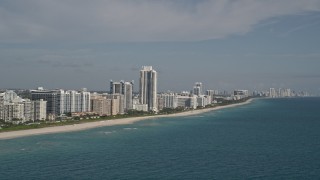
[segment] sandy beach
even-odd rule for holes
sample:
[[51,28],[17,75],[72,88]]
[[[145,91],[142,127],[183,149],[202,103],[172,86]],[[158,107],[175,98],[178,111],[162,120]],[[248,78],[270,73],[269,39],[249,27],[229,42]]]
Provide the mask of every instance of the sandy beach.
[[65,132],[79,131],[89,129],[106,126],[122,125],[136,123],[134,122],[145,120],[158,118],[173,117],[190,116],[199,114],[212,111],[239,106],[251,103],[252,99],[250,99],[245,102],[223,106],[220,106],[211,108],[203,109],[196,110],[173,114],[165,115],[152,116],[142,117],[136,117],[119,119],[109,120],[104,120],[86,123],[77,124],[71,125],[60,126],[26,130],[6,132],[0,133],[0,140],[6,139],[10,139],[28,136],[40,135],[43,134],[49,134]]

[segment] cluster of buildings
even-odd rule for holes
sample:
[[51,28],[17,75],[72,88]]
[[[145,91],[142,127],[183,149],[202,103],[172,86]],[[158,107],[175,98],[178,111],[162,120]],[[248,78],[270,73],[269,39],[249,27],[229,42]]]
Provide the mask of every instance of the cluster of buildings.
[[[90,93],[84,88],[79,91],[58,89],[56,90],[47,90],[41,87],[36,90],[30,90],[31,99],[23,99],[19,97],[12,91],[8,91],[4,93],[0,94],[0,118],[6,121],[19,120],[23,121],[49,120],[53,120],[67,116],[95,115],[104,116],[112,116],[127,113],[132,110],[143,111],[151,111],[156,113],[166,108],[173,108],[195,109],[199,107],[203,107],[217,102],[214,98],[222,94],[215,90],[207,90],[205,93],[202,82],[196,82],[192,90],[179,93],[170,92],[162,93],[158,93],[157,88],[157,73],[152,66],[143,66],[140,71],[139,88],[139,93],[135,94],[133,92],[134,82],[118,81],[110,81],[109,93]],[[236,90],[230,98],[236,100],[248,97],[249,94],[247,90]]]
[[239,100],[245,98],[249,96],[249,91],[247,90],[235,90],[233,94],[234,100]]
[[303,92],[296,92],[288,88],[281,88],[277,89],[273,88],[270,88],[269,92],[267,94],[268,97],[272,98],[276,98],[291,97],[295,97],[299,96],[300,97],[304,97],[309,96],[309,93],[305,92],[301,91]]
[[131,82],[119,81],[121,82],[115,82],[111,80],[110,83],[110,90],[108,95],[108,93],[100,94],[96,93],[92,93],[91,100],[91,112],[92,112],[99,115],[100,116],[107,116],[114,115],[123,114],[127,112],[132,109],[133,109],[133,85],[134,85],[133,81]]
[[30,121],[34,122],[35,121],[46,120],[47,118],[47,102],[42,99],[37,100],[23,99],[16,94],[15,92],[11,91],[7,91],[3,93],[0,93],[0,119],[5,121],[6,122],[12,122],[17,123]]
[[158,100],[159,108],[160,110],[164,108],[175,108],[179,107],[191,109],[195,109],[199,107],[204,107],[213,103],[215,99],[213,99],[215,95],[218,95],[218,92],[214,90],[207,90],[205,94],[204,92],[203,84],[200,82],[196,82],[194,87],[192,91],[184,91],[180,93],[169,92],[167,93],[162,93],[158,94]]
[[299,97],[308,97],[312,96],[311,94],[306,91],[296,91],[289,88],[269,88],[268,90],[262,91],[253,91],[252,94],[253,97],[261,97],[278,98],[282,98]]
[[91,111],[101,116],[107,116],[127,113],[128,111],[132,110],[145,111],[149,111],[158,112],[157,95],[157,72],[150,66],[143,66],[140,72],[139,94],[134,96],[133,91],[134,81],[128,82],[123,81],[118,82],[110,81],[110,88],[109,93],[101,94],[93,93],[91,98],[92,107]]
[[35,101],[39,100],[43,99],[42,100],[46,101],[47,105],[46,111],[48,120],[53,120],[62,115],[73,113],[86,112],[90,112],[91,110],[91,93],[89,92],[84,88],[80,91],[68,90],[66,91],[61,89],[55,90],[45,90],[44,88],[40,87],[36,90],[31,90],[31,100]]

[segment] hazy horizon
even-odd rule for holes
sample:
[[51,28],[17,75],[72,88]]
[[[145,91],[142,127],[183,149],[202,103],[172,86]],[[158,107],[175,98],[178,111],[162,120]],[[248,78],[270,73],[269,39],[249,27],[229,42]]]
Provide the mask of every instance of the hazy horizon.
[[34,89],[40,86],[47,88],[79,89],[85,86],[89,90],[108,90],[110,79],[117,81],[124,80],[128,81],[135,80],[135,91],[137,91],[140,66],[151,65],[158,72],[159,80],[158,91],[174,90],[173,91],[191,90],[195,82],[201,81],[206,89],[231,90],[235,89],[266,90],[272,87],[277,88],[288,88],[308,91],[319,95],[320,89],[320,35],[320,0],[292,0],[274,1],[242,0],[238,1],[228,0],[196,0],[176,1],[164,0],[158,1],[136,0],[126,1],[113,0],[107,1],[95,0],[91,1],[35,0],[26,1],[20,0],[5,0],[0,2],[0,88],[15,88]]

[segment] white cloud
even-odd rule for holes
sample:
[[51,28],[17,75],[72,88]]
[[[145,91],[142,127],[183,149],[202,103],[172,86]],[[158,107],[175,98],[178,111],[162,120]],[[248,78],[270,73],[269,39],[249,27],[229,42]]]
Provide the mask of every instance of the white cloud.
[[210,0],[179,1],[161,0],[93,0],[89,1],[85,0],[6,0],[0,4],[0,42],[43,42],[60,41],[83,42],[108,42],[131,41],[188,41],[213,39],[226,37],[231,35],[244,34],[252,30],[254,26],[265,20],[276,17],[287,15],[293,15],[307,12],[320,10],[320,0],[314,0]]

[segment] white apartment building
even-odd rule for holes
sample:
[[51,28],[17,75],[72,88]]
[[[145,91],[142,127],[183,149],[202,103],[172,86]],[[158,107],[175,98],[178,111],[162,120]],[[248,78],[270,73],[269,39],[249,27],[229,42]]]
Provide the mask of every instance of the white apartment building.
[[67,113],[78,112],[90,112],[91,105],[89,104],[91,103],[90,98],[90,92],[87,92],[84,88],[82,91],[66,90],[68,91],[60,90],[45,90],[42,88],[38,88],[38,90],[32,90],[31,92],[32,100],[38,100],[42,99],[47,102],[47,108],[46,110],[48,115],[52,115],[57,116]]
[[4,113],[3,117],[5,121],[5,122],[20,121],[24,122],[25,121],[24,114],[24,106],[23,104],[13,103],[6,103],[4,106]]
[[31,120],[35,121],[36,120],[42,120],[42,121],[47,119],[47,115],[46,110],[47,106],[47,102],[42,99],[36,101],[32,101],[32,105],[31,108],[32,106],[31,112],[32,116]]
[[1,93],[0,96],[0,119],[2,119],[6,121],[7,122],[22,122],[40,120],[44,120],[47,118],[46,109],[46,101],[41,100],[37,101],[31,101],[28,99],[23,99],[18,96],[12,91],[6,91],[5,93]]
[[164,93],[159,95],[161,98],[162,96],[163,102],[163,107],[166,108],[173,108],[173,109],[178,107],[178,103],[176,94],[172,93]]
[[197,97],[195,96],[184,96],[178,95],[177,97],[176,95],[177,101],[177,107],[181,107],[188,108],[196,109],[198,105],[197,102]]
[[270,88],[269,93],[269,97],[272,98],[276,98],[277,96],[277,94],[275,88]]

